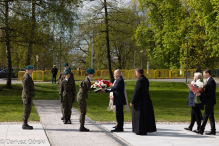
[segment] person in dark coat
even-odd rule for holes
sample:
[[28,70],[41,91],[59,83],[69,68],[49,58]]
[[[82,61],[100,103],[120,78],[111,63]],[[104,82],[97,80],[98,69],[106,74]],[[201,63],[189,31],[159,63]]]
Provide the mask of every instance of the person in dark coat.
[[55,84],[56,82],[56,77],[58,72],[58,68],[57,70],[56,65],[53,65],[52,72],[51,70],[52,74],[52,84],[54,79]]
[[131,101],[130,106],[132,106],[132,124],[133,132],[137,134],[138,135],[147,135],[147,132],[153,132],[157,131],[156,128],[155,118],[154,113],[152,102],[149,93],[149,82],[147,78],[143,75],[144,73],[143,69],[141,68],[137,68],[135,71],[136,75],[138,78],[138,79],[136,83],[133,95]]
[[[188,95],[188,106],[192,107],[191,112],[191,121],[189,127],[183,129],[187,130],[192,131],[192,129],[196,120],[197,124],[197,130],[199,129],[201,125],[202,115],[201,111],[202,109],[203,111],[204,107],[203,103],[199,104],[195,104],[194,100],[196,95],[194,95],[196,94],[192,92],[190,88]],[[196,72],[194,75],[194,80],[200,79],[202,78],[202,74],[200,72]],[[200,99],[201,101],[203,100],[201,99]]]
[[196,72],[200,72],[201,74],[201,69],[199,67],[196,71]]
[[108,89],[102,91],[109,92],[113,92],[113,105],[116,105],[116,119],[118,124],[117,125],[115,128],[115,130],[111,130],[111,132],[120,132],[124,131],[123,128],[124,122],[124,118],[123,105],[126,105],[126,101],[124,91],[124,86],[125,86],[123,77],[121,75],[121,71],[118,69],[114,71],[114,76],[116,80],[113,87],[112,88],[108,88]]
[[203,117],[203,122],[199,130],[194,132],[202,135],[203,133],[209,117],[210,122],[211,130],[209,133],[204,133],[207,135],[216,135],[215,119],[214,116],[214,106],[216,103],[216,98],[215,94],[216,88],[216,84],[215,80],[211,77],[211,71],[210,69],[206,69],[203,71],[203,75],[207,80],[207,84],[205,88],[204,92],[200,93],[197,93],[196,96],[200,96],[201,99],[202,97],[203,103],[205,106],[205,111]]

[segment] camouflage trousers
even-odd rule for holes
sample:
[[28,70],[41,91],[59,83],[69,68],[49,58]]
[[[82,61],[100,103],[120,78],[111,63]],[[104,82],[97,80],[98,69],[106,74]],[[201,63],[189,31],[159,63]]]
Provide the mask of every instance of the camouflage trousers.
[[62,106],[61,104],[61,109],[63,116],[64,117],[68,116],[71,117],[71,112],[73,111],[71,111],[73,103],[72,101],[72,97],[63,97]]
[[[63,118],[64,116],[64,108],[62,102],[61,104],[61,111]],[[61,100],[61,95],[60,97],[60,102]]]
[[31,102],[29,105],[27,102],[26,98],[23,98],[23,105],[24,111],[23,112],[22,119],[23,121],[28,120],[29,117],[31,112],[32,107],[32,100],[31,98]]
[[78,102],[80,109],[80,113],[81,111],[79,122],[80,120],[80,126],[83,127],[84,127],[85,120],[86,110],[86,100],[79,100]]

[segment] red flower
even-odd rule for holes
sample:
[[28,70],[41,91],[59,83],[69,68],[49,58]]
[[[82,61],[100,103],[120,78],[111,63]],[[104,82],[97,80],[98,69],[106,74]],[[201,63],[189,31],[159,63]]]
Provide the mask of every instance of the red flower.
[[193,86],[193,84],[190,84],[190,88],[193,92],[194,93],[201,93],[205,87],[204,87],[200,89],[199,89]]

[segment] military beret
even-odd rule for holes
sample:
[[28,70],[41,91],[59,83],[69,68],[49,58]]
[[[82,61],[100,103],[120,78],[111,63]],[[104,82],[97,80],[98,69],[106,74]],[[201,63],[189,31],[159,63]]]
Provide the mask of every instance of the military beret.
[[69,66],[68,63],[65,63],[64,66],[65,68],[65,66]]
[[65,70],[65,75],[70,74],[70,71],[69,70]]
[[68,67],[64,70],[67,71],[71,72],[71,71],[70,67]]
[[91,68],[90,68],[85,71],[89,74],[94,74],[95,72],[95,70]]
[[33,69],[35,67],[31,65],[27,65],[26,68],[27,69]]

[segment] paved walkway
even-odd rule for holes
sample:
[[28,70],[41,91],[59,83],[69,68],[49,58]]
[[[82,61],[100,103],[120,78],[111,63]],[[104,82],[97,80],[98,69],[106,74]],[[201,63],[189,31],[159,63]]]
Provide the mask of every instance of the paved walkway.
[[43,125],[44,128],[50,142],[52,146],[74,146],[72,145],[81,146],[105,146],[103,145],[111,146],[128,145],[128,144],[124,142],[105,129],[88,118],[86,117],[85,127],[89,128],[91,132],[80,132],[79,129],[79,113],[75,110],[73,110],[71,118],[72,124],[63,124],[62,120],[61,119],[61,105],[59,101],[55,100],[33,100],[34,104],[40,117],[40,120]]
[[[96,123],[90,119],[86,117],[86,127],[90,129],[90,132],[79,132],[79,112],[74,109],[73,110],[71,119],[73,124],[65,124],[60,120],[61,116],[60,106],[60,102],[56,100],[34,100],[34,104],[37,110],[46,133],[51,145],[54,146],[70,146],[74,145],[81,146],[100,146],[111,145],[115,146],[120,145],[124,145],[143,146],[147,145],[156,146],[183,146],[188,145],[205,146],[210,144],[212,146],[218,146],[219,136],[219,131],[216,136],[198,135],[192,132],[184,130],[184,127],[187,127],[189,125],[181,124],[165,124],[161,123],[157,124],[157,132],[150,133],[146,136],[140,136],[133,133],[131,124],[124,124],[124,132],[120,132],[112,133],[109,132],[115,124],[104,124],[100,125]],[[206,132],[210,131],[210,125],[206,125]],[[219,127],[217,124],[216,127]]]
[[[208,146],[206,145],[213,146],[219,146],[219,133],[218,131],[216,136],[198,135],[196,133],[189,131],[184,130],[184,127],[188,127],[188,125],[179,124],[169,125],[161,124],[157,124],[157,132],[152,133],[148,133],[148,135],[142,136],[137,135],[132,132],[132,128],[131,124],[125,124],[124,127],[124,132],[118,132],[113,134],[115,134],[119,137],[125,140],[129,143],[134,146],[185,146]],[[111,130],[114,125],[115,124],[102,124],[106,129]],[[210,125],[206,125],[206,132],[210,131]],[[216,125],[216,127],[219,127],[219,125]]]
[[24,130],[21,128],[21,124],[16,124],[14,125],[0,125],[0,146],[9,146],[7,145],[14,146],[24,145],[29,146],[37,146],[35,145],[42,146],[50,146],[50,144],[45,133],[43,128],[41,124],[29,124],[35,128],[32,130]]

